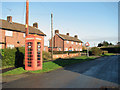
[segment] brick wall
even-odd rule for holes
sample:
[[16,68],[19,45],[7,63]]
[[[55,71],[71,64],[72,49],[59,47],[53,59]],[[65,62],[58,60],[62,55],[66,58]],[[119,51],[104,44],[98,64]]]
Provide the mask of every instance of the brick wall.
[[75,42],[71,41],[64,41],[64,51],[68,50],[66,51],[70,50],[75,51],[80,51],[80,48],[82,51],[82,43]]
[[[56,48],[61,47],[61,50],[64,51],[72,50],[73,51],[81,51],[82,49],[82,43],[75,42],[71,41],[63,41],[63,39],[62,39],[57,35],[55,35],[53,41],[53,47],[58,47]],[[50,41],[50,45],[48,46],[52,47],[51,43],[51,39]],[[58,51],[60,50],[55,49]],[[73,43],[72,44],[72,42],[73,42]],[[70,49],[70,47],[71,47],[71,48]]]
[[[63,50],[63,39],[62,39],[57,35],[55,35],[53,41],[53,47],[61,48],[60,49],[60,51]],[[51,45],[52,40],[50,38],[50,42],[49,47],[52,47],[52,43]],[[56,50],[58,50],[57,48]]]
[[54,59],[59,58],[63,58],[70,57],[81,56],[81,53],[69,53],[71,54],[65,53],[67,54],[54,54],[53,57]]
[[[0,36],[2,36],[2,39],[0,39],[0,42],[5,42],[6,41],[6,48],[11,45],[14,45],[14,47],[21,47],[25,45],[25,36],[24,38],[25,34],[25,33],[20,32],[12,31],[12,36],[5,36],[5,32],[8,30],[4,30],[0,29],[1,32],[2,30],[2,33],[0,33]],[[43,41],[42,40],[44,46],[44,36],[41,36],[41,37]],[[2,44],[2,48],[4,48],[5,46],[5,44]],[[19,42],[19,43],[16,42],[20,41]],[[43,47],[43,49],[44,49],[44,48]]]

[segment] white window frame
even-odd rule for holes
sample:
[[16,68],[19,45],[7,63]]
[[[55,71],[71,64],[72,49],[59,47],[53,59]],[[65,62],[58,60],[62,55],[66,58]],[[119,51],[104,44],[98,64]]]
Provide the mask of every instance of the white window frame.
[[73,44],[75,42],[72,41],[71,43]]
[[80,48],[80,51],[82,51],[82,48]]
[[70,41],[66,41],[68,45],[69,42]]
[[25,33],[23,33],[23,37],[25,38]]
[[80,42],[79,45],[82,45]]
[[10,49],[14,48],[14,45],[10,44],[7,44],[7,48],[12,48]]
[[76,46],[78,44],[76,41]]
[[68,48],[65,48],[65,51],[68,51]]
[[5,31],[5,36],[11,36],[12,38],[13,34],[13,31]]

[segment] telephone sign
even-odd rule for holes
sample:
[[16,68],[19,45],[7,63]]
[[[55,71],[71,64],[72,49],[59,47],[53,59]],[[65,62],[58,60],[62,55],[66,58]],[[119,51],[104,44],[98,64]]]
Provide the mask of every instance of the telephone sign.
[[32,70],[30,71],[38,70],[42,69],[42,48],[41,50],[42,46],[41,47],[42,43],[42,39],[41,36],[35,35],[28,35],[27,37],[26,35],[25,44],[25,70]]

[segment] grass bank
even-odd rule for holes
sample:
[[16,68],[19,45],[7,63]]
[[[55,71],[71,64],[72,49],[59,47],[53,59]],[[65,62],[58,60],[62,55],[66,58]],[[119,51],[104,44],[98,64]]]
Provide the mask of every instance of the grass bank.
[[8,75],[15,75],[24,73],[28,72],[33,73],[40,73],[47,72],[61,68],[67,66],[77,63],[79,63],[91,60],[95,59],[97,57],[93,57],[81,56],[82,57],[78,57],[66,59],[56,59],[55,61],[45,62],[43,64],[43,69],[42,70],[32,71],[27,71],[23,68],[25,67],[20,67],[10,71],[8,71],[4,73],[2,73],[3,76]]

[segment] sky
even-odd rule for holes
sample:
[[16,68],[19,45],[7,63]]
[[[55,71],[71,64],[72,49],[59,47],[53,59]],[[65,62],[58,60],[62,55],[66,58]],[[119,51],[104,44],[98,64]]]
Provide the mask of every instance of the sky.
[[[98,44],[99,43],[105,40],[114,44],[116,44],[118,40],[118,3],[116,2],[30,2],[29,5],[29,25],[33,27],[33,23],[36,22],[38,23],[38,28],[48,36],[45,37],[45,41],[44,41],[46,46],[49,46],[49,40],[51,36],[51,13],[53,13],[53,29],[56,30],[56,29],[59,30],[60,33],[63,34],[69,33],[70,35],[71,36],[78,35],[78,38],[84,42],[84,43],[89,42],[90,44],[90,46],[97,46]],[[25,2],[2,2],[2,19],[7,19],[7,16],[12,16],[12,21],[15,22],[25,24],[25,11],[26,13],[25,6],[26,6]]]

